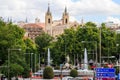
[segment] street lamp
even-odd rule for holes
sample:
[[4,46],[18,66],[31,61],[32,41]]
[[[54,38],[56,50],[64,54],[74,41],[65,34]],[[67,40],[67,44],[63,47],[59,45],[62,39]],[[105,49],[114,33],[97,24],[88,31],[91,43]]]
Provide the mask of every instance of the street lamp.
[[100,40],[99,47],[100,45],[99,50],[100,50],[99,52],[99,56],[100,62],[99,60],[100,64],[100,68],[101,66],[101,26],[100,28]]
[[10,79],[10,74],[9,76],[10,70],[10,51],[18,51],[16,50],[21,51],[21,49],[8,49],[8,79]]
[[119,74],[120,72],[120,54],[118,53],[118,50],[119,44],[116,44],[117,49],[116,50],[117,54],[118,54],[119,54],[119,55],[116,56],[118,56],[117,67],[118,65]]
[[26,54],[30,54],[31,55],[30,64],[31,64],[30,67],[32,73],[32,67],[33,69],[32,64],[32,57],[33,53],[24,53]]

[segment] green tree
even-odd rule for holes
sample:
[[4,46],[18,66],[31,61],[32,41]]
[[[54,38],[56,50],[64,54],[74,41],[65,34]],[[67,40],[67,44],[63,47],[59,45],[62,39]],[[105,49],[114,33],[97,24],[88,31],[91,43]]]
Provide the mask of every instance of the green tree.
[[[24,35],[24,33],[25,33],[23,29],[16,25],[14,25],[11,23],[7,23],[1,20],[0,21],[0,60],[1,58],[0,66],[3,65],[3,66],[7,66],[8,62],[8,55],[10,59],[9,58],[10,65],[9,63],[10,73],[16,73],[17,69],[18,69],[22,70],[18,72],[21,72],[16,74],[18,75],[21,74],[28,69],[30,68],[25,69],[25,66],[27,66],[26,62],[25,64],[23,64],[25,61],[24,55],[26,48],[26,46],[23,39]],[[18,49],[21,49],[21,51],[16,50]],[[11,76],[13,76],[13,74],[9,74]],[[3,74],[5,71],[2,70]],[[7,74],[6,74],[7,77],[9,75]]]
[[21,48],[23,52],[25,49],[25,45],[23,41],[24,32],[25,31],[16,25],[11,24],[13,23],[6,23],[0,20],[0,54],[1,64],[0,65],[4,63],[5,61],[6,59],[7,61],[8,49],[10,49]]
[[[55,60],[52,61],[60,62],[56,64],[59,64],[65,62],[65,61],[66,60],[61,58],[65,58],[66,55],[69,55],[70,57],[70,62],[73,63],[74,59],[74,57],[78,55],[78,56],[80,60],[80,56],[83,56],[84,51],[83,53],[84,48],[87,48],[88,51],[90,51],[94,49],[95,51],[95,45],[96,47],[95,40],[97,44],[99,41],[99,30],[94,23],[90,23],[89,22],[90,26],[78,26],[78,28],[74,29],[73,28],[67,29],[65,30],[63,34],[57,37],[57,41],[53,44],[55,44],[53,48],[54,50],[55,51],[51,53],[56,54],[56,56],[55,55],[54,58]],[[85,42],[94,41],[91,43],[82,43],[82,41],[87,41]],[[84,24],[87,25],[88,25],[88,23]],[[58,58],[57,55],[58,56],[59,56]],[[57,60],[56,59],[56,58],[57,57]],[[93,27],[90,27],[91,26]],[[97,45],[98,47],[98,44]]]
[[[47,53],[47,49],[52,47],[50,46],[53,39],[53,37],[52,37],[48,34],[44,32],[42,33],[37,37],[35,38],[35,42],[37,45],[38,51],[41,56],[41,59],[42,63],[45,63],[45,58],[43,57],[47,56],[46,53]],[[43,56],[42,57],[42,55],[43,55]]]
[[110,56],[114,56],[116,53],[116,32],[112,30],[111,29],[106,27],[104,23],[100,26],[102,26],[101,29],[101,50],[102,56],[106,56],[109,57],[105,60],[109,62],[110,62],[109,59]]
[[8,70],[9,70],[9,79],[11,80],[12,77],[16,77],[17,79],[18,75],[23,75],[21,74],[24,70],[24,68],[20,65],[16,63],[12,63],[8,66],[10,66],[9,69],[8,68],[2,68],[2,71],[1,72],[6,75],[7,75],[8,78]]
[[[32,68],[34,69],[32,69],[34,73],[35,71],[36,66],[35,66],[37,63],[35,63],[35,56],[38,55],[37,48],[37,44],[36,46],[35,41],[34,43],[31,39],[27,38],[25,39],[24,40],[26,47],[26,52],[24,53],[26,62],[29,64],[29,68],[31,64],[32,65],[33,67]],[[33,62],[31,63],[30,62],[31,57],[31,53],[34,53],[32,59]],[[36,62],[39,60],[37,58]]]
[[[84,48],[87,48],[88,53],[92,53],[92,51],[96,52],[97,51],[97,56],[98,54],[97,58],[99,59],[101,57],[99,57],[100,40],[101,40],[101,52],[102,56],[112,56],[116,54],[115,52],[116,44],[116,36],[115,31],[111,31],[110,29],[106,27],[104,23],[100,25],[102,26],[101,27],[97,27],[95,23],[89,22],[88,22],[82,26],[79,26],[75,29],[72,28],[68,29],[65,30],[64,33],[57,37],[56,42],[53,43],[52,52],[55,56],[53,56],[53,60],[56,65],[57,63],[57,65],[65,62],[65,56],[68,55],[70,56],[70,62],[73,63],[74,59],[74,57],[77,58],[76,56],[78,56],[79,60],[81,60],[80,57],[83,56],[84,50]],[[92,57],[92,55],[89,55],[89,59],[93,58]],[[101,39],[100,39],[100,35],[101,35]],[[101,34],[100,33],[101,31]],[[97,47],[97,50],[96,49]]]

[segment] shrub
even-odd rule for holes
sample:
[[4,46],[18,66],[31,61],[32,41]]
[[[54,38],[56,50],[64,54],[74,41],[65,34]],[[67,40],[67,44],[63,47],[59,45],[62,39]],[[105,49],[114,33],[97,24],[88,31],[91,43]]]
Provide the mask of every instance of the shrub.
[[43,72],[43,78],[46,79],[50,79],[54,78],[54,73],[52,67],[48,66],[46,67],[45,68]]
[[78,73],[76,69],[72,69],[70,72],[70,76],[75,77],[79,76],[78,75]]

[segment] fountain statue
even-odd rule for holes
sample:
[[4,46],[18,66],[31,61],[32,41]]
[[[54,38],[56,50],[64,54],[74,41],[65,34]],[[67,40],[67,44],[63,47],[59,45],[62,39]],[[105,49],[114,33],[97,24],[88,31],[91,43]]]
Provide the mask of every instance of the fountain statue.
[[73,68],[71,64],[69,64],[70,59],[68,54],[66,57],[66,62],[64,66],[63,65],[63,69],[68,69],[66,70],[71,69]]

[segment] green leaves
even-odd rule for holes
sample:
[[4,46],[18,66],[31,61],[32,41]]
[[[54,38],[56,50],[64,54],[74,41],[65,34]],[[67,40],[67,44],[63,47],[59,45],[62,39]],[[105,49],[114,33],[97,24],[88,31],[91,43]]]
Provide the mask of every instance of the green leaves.
[[46,79],[53,79],[54,77],[54,73],[52,67],[48,66],[46,67],[45,68],[43,72],[43,78]]
[[[30,68],[25,69],[25,67],[23,67],[28,65],[25,63],[25,58],[24,60],[23,54],[26,52],[24,52],[26,48],[26,46],[23,40],[24,34],[25,33],[23,29],[19,27],[18,26],[11,23],[7,23],[2,21],[1,19],[0,22],[0,60],[1,60],[0,64],[1,62],[0,66],[2,65],[6,65],[9,63],[7,62],[10,61],[10,66],[9,64],[10,68],[10,72],[9,76],[10,74],[11,77],[16,76],[23,73],[23,72],[28,70]],[[7,71],[6,72],[5,71],[6,69],[3,69],[3,73],[4,73],[4,71],[5,73],[6,77],[8,74],[7,73],[6,75]],[[20,47],[21,51],[16,50],[19,49]],[[8,57],[8,55],[10,58],[8,61]],[[8,49],[10,49],[9,51],[8,53]]]
[[[84,51],[83,53],[84,48],[87,48],[88,53],[96,52],[96,50],[98,55],[99,55],[100,40],[100,36],[101,36],[101,42],[102,40],[101,46],[102,56],[106,56],[109,52],[110,57],[112,55],[114,55],[115,47],[116,36],[115,32],[110,30],[110,29],[105,26],[105,24],[101,24],[101,29],[100,28],[95,25],[97,24],[90,22],[88,22],[82,26],[78,26],[78,28],[77,29],[69,28],[71,29],[66,29],[62,35],[58,36],[57,41],[56,40],[54,47],[55,45],[54,49],[56,49],[55,52],[56,53],[52,52],[53,53],[57,55],[60,54],[58,55],[69,55],[70,57],[71,62],[73,62],[73,58],[74,54],[76,56],[78,55],[79,58],[83,55]],[[93,57],[89,57],[90,60]],[[101,34],[100,35],[100,30],[101,30]],[[63,57],[61,56],[58,58]],[[99,59],[99,56],[97,56],[98,57]]]

